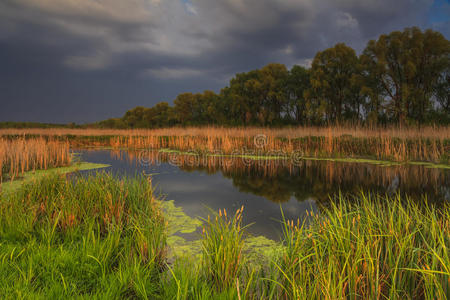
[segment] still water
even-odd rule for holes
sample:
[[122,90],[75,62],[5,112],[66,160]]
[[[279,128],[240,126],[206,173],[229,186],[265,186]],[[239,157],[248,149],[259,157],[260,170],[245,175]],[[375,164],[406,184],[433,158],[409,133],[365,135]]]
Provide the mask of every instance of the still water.
[[185,213],[192,217],[207,217],[211,209],[216,210],[224,208],[230,213],[244,205],[244,224],[252,224],[248,229],[249,233],[275,239],[280,238],[281,228],[281,209],[287,219],[305,218],[306,210],[316,211],[320,206],[329,204],[329,195],[339,192],[356,194],[362,189],[383,194],[393,194],[398,193],[410,195],[415,201],[423,201],[423,196],[427,196],[429,201],[440,203],[450,200],[450,170],[427,168],[423,166],[383,166],[360,163],[350,163],[323,161],[309,161],[305,160],[293,165],[282,160],[256,160],[226,157],[201,157],[171,153],[162,153],[150,151],[76,150],[80,152],[84,161],[112,165],[104,171],[121,176],[133,176],[137,174],[151,174],[157,195],[167,200],[174,200],[176,205],[182,207]]

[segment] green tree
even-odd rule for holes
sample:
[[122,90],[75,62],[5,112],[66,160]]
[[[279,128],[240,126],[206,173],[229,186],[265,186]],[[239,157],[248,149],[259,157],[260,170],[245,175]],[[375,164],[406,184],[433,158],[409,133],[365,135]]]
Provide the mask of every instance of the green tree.
[[310,86],[310,74],[309,70],[302,66],[294,65],[289,72],[287,79],[286,85],[288,102],[288,110],[287,115],[291,117],[296,124],[304,124],[306,120],[307,113],[306,108],[306,104],[305,93]]
[[197,116],[196,114],[197,106],[198,101],[197,96],[191,93],[183,93],[178,95],[174,101],[174,106],[175,118],[183,125],[193,125]]
[[281,122],[282,114],[288,111],[288,102],[286,85],[289,73],[285,65],[281,64],[273,63],[267,65],[260,70],[258,78],[259,82],[257,91],[257,97],[261,99],[258,102],[262,104],[260,108],[258,118],[261,125],[274,125]]
[[206,124],[210,125],[215,124],[220,124],[224,122],[225,118],[222,111],[223,106],[221,102],[221,97],[214,92],[209,90],[207,90],[198,95],[198,102],[199,106],[198,110],[200,111],[201,119],[202,124]]
[[149,125],[146,119],[146,115],[148,110],[149,109],[144,107],[138,106],[131,110],[127,111],[122,119],[129,128],[142,128],[149,127]]
[[344,44],[340,43],[333,47],[317,53],[313,61],[311,71],[311,90],[308,94],[310,98],[320,102],[315,106],[319,109],[322,108],[325,114],[324,117],[327,122],[341,121],[344,116],[344,112],[348,116],[354,114],[359,104],[359,91],[352,80],[352,78],[358,71],[358,58],[354,50]]
[[170,126],[175,124],[176,120],[174,119],[173,112],[173,108],[169,106],[170,105],[166,102],[160,102],[155,105],[152,109],[151,127],[154,128],[158,128]]
[[380,84],[382,88],[382,94],[387,100],[385,107],[392,120],[402,125],[408,120],[415,120],[422,124],[433,106],[431,98],[436,95],[439,78],[448,66],[450,50],[449,42],[440,33],[430,30],[423,32],[415,27],[406,29],[402,32],[396,31],[386,35],[381,35],[378,40],[370,40],[361,58],[365,66],[366,72],[374,79],[370,81]]
[[257,118],[262,106],[262,100],[259,96],[260,88],[260,83],[258,77],[258,71],[254,70],[246,73],[240,73],[230,80],[230,85],[221,90],[221,95],[228,106],[228,116],[230,120],[230,125],[246,125],[255,124],[258,120]]

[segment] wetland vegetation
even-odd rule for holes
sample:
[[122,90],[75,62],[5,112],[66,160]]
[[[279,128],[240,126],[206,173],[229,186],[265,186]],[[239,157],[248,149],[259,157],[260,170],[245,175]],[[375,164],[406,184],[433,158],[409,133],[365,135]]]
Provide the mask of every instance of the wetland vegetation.
[[[445,299],[450,296],[450,213],[448,195],[448,128],[437,131],[432,128],[413,129],[313,128],[270,129],[264,128],[211,128],[139,130],[20,129],[5,129],[0,143],[3,180],[0,207],[0,282],[2,297],[35,298],[59,297],[74,298],[208,299],[301,299],[305,298],[352,299],[384,298]],[[180,200],[166,201],[156,192],[152,182],[158,180],[158,175],[123,176],[100,173],[63,175],[78,170],[109,166],[109,161],[95,164],[77,162],[87,153],[96,153],[103,148],[113,159],[126,160],[127,167],[165,164],[172,165],[184,172],[204,172],[209,175],[218,174],[231,180],[235,189],[278,203],[313,201],[316,209],[307,209],[299,216],[277,207],[283,216],[278,219],[279,235],[275,239],[252,234],[252,223],[245,223],[246,205],[233,208],[220,200],[218,212],[210,211],[208,216],[187,215]],[[245,153],[235,153],[232,149],[245,149]]]
[[[235,75],[221,92],[184,93],[177,96],[172,107],[163,101],[150,108],[136,107],[122,117],[84,125],[68,124],[0,123],[0,298],[164,299],[450,299],[450,165],[449,42],[438,32],[411,28],[385,35],[369,42],[359,57],[351,47],[341,44],[317,53],[310,68],[270,64],[260,69]],[[206,215],[201,212],[201,205],[209,207]],[[95,172],[91,169],[107,168],[107,172]],[[165,187],[158,193],[159,183]]]
[[356,194],[351,201],[342,195],[337,195],[332,205],[308,216],[308,223],[298,220],[283,220],[283,237],[273,251],[261,252],[256,260],[246,248],[246,229],[241,219],[244,207],[233,213],[221,210],[203,222],[201,257],[193,261],[191,256],[179,256],[168,262],[167,227],[170,227],[161,208],[161,201],[155,198],[149,178],[116,178],[104,173],[71,181],[57,174],[23,185],[20,190],[0,202],[0,270],[0,282],[2,297],[35,298],[62,297],[102,298],[221,299],[242,299],[363,298],[405,298],[446,299],[450,293],[450,261],[449,250],[450,210],[447,202],[438,209],[431,206],[417,204],[399,196],[389,197],[371,194]]

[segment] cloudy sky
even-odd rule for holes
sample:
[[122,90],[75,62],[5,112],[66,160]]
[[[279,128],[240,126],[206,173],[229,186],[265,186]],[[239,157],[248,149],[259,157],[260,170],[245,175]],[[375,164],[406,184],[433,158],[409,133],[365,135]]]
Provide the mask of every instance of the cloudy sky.
[[233,74],[261,67],[270,62],[279,62],[291,66],[295,64],[308,65],[315,53],[339,42],[344,42],[361,52],[367,42],[381,34],[412,26],[439,30],[450,39],[450,2],[446,0],[144,0],[0,0],[0,121],[76,122],[81,123],[122,116],[125,111],[138,105],[151,106],[160,101],[170,102],[181,92],[197,92],[209,89],[217,92],[226,85]]

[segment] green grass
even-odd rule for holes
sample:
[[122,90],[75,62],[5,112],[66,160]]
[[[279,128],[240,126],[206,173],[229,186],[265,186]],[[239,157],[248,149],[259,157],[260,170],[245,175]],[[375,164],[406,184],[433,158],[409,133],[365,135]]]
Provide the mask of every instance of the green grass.
[[214,215],[212,220],[208,217],[205,223],[202,242],[203,256],[202,265],[207,281],[214,285],[219,290],[224,290],[234,285],[240,273],[245,262],[242,255],[243,245],[243,235],[244,229],[241,225],[243,208],[242,206],[233,216],[227,216],[226,210],[219,210],[219,214]]
[[285,251],[277,266],[281,275],[280,282],[283,289],[282,295],[288,298],[328,298],[333,299],[352,298],[373,299],[377,298],[396,299],[447,299],[450,295],[450,257],[449,253],[450,241],[450,210],[447,204],[440,210],[428,206],[420,207],[411,201],[399,197],[391,198],[361,194],[351,201],[341,196],[337,197],[336,201],[320,215],[313,215],[310,227],[300,223],[284,222],[284,237]]
[[[199,240],[192,242],[199,248],[200,256],[193,256],[190,252],[172,251],[167,247],[177,247],[176,243],[167,242],[177,234],[194,233],[199,224],[198,220],[179,219],[181,211],[174,209],[173,202],[162,202],[154,197],[151,182],[144,177],[123,179],[104,174],[73,180],[57,174],[53,174],[26,183],[15,192],[0,198],[0,298],[41,299],[55,298],[100,299],[393,299],[448,299],[450,295],[450,208],[447,202],[438,208],[424,204],[420,206],[407,198],[362,194],[351,197],[338,195],[319,214],[309,215],[307,222],[282,220],[283,237],[281,242],[248,236],[241,222],[242,208],[232,215],[222,211],[203,221],[203,231]],[[169,260],[169,252],[179,253]]]
[[153,197],[151,185],[144,178],[132,179],[118,179],[106,174],[79,179],[75,181],[67,180],[62,176],[54,174],[43,178],[38,182],[26,183],[21,189],[8,197],[2,197],[0,204],[0,298],[93,298],[121,298],[128,297],[147,298],[155,296],[160,289],[159,273],[164,269],[166,248],[165,223],[158,203]]
[[[283,220],[284,238],[276,251],[261,256],[259,260],[248,261],[251,254],[244,251],[249,239],[242,236],[240,223],[224,216],[210,219],[206,224],[206,232],[203,236],[203,265],[193,265],[183,260],[177,261],[165,282],[165,296],[169,299],[352,299],[448,299],[450,295],[450,210],[447,204],[438,209],[425,205],[421,207],[399,196],[391,198],[367,194],[362,194],[349,199],[340,195],[336,196],[330,207],[324,208],[321,214],[310,215],[308,224],[299,221]],[[241,265],[235,268],[237,260]]]

